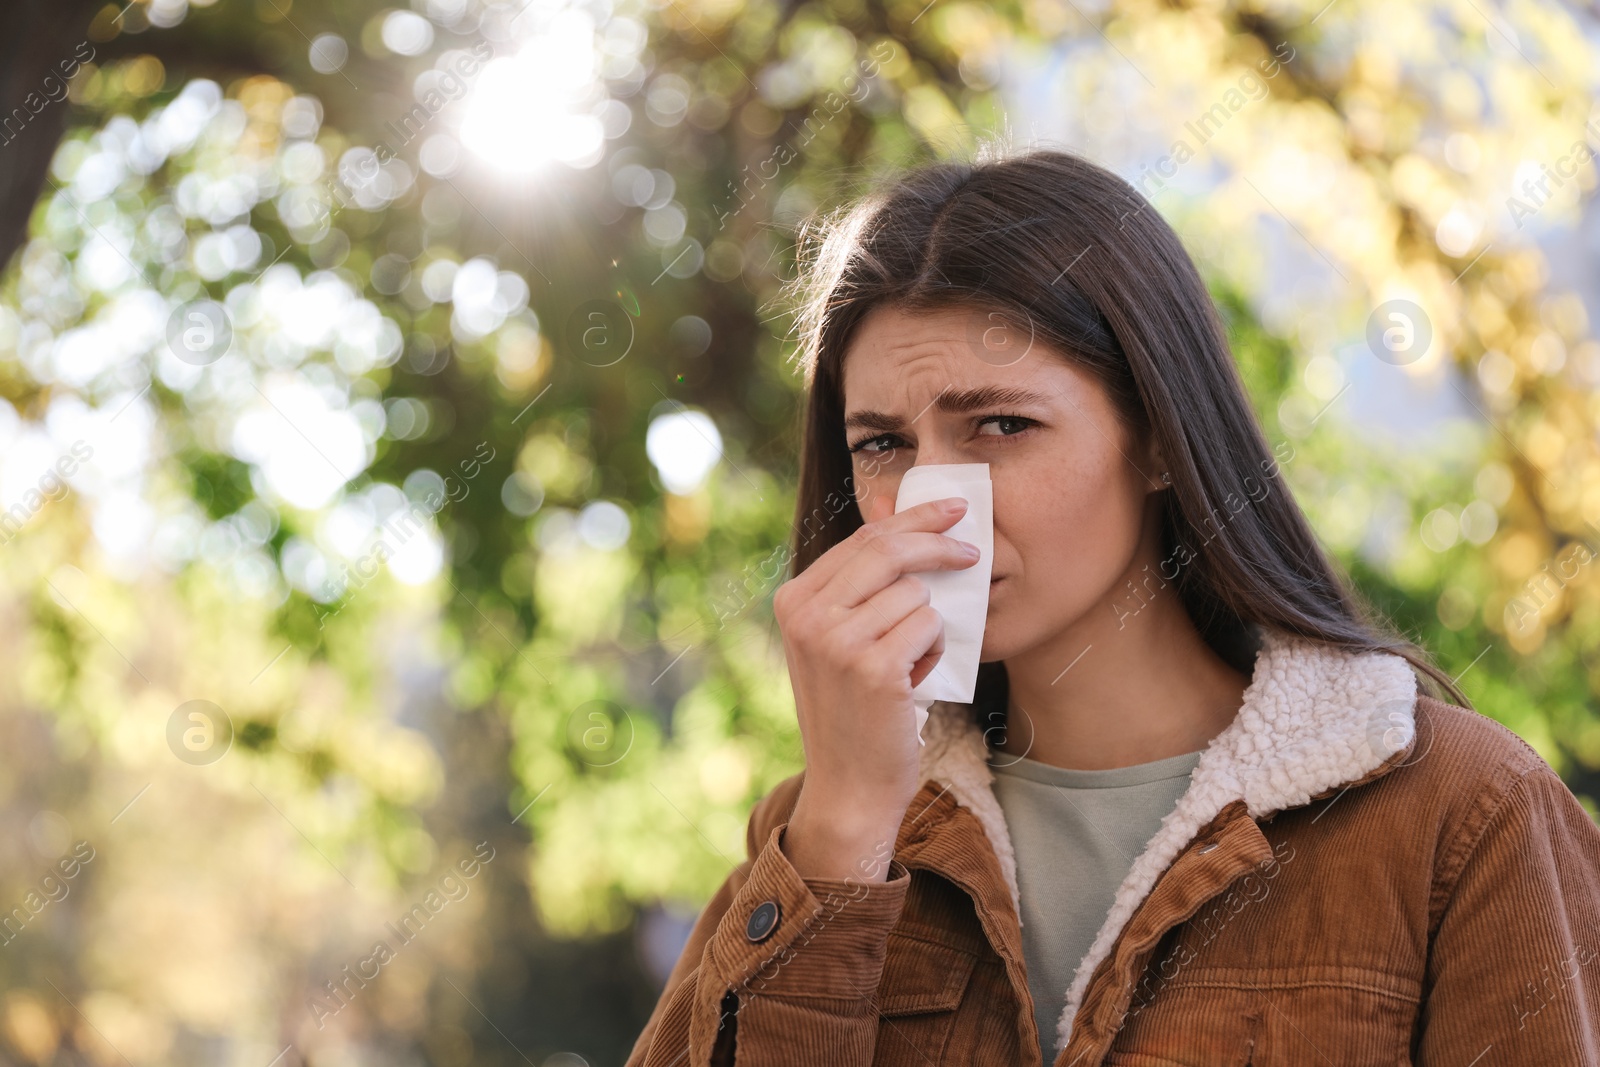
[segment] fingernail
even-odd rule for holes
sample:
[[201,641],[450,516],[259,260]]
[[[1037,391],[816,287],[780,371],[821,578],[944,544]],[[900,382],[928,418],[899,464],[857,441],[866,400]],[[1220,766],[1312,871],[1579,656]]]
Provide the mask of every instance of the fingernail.
[[963,550],[965,554],[973,558],[977,558],[980,554],[980,549],[975,545],[966,542],[962,542]]
[[966,507],[966,501],[962,498],[951,498],[944,504],[944,509],[948,512],[954,512],[962,510]]

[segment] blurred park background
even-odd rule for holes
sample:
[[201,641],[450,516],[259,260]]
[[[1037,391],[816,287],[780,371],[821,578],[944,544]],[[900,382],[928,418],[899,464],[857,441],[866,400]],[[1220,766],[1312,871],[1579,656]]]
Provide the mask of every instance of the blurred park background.
[[796,226],[905,166],[998,142],[1071,148],[1127,176],[1181,232],[1221,307],[1271,441],[1294,449],[1284,473],[1325,541],[1382,610],[1438,656],[1478,706],[1533,744],[1592,810],[1600,789],[1600,517],[1600,212],[1595,208],[1600,10],[1539,0],[1190,0],[410,0],[12,0],[0,13],[0,980],[0,1064],[618,1067],[639,1031],[697,910],[743,852],[747,811],[802,755],[769,599],[787,565],[801,385],[781,285],[794,274]]

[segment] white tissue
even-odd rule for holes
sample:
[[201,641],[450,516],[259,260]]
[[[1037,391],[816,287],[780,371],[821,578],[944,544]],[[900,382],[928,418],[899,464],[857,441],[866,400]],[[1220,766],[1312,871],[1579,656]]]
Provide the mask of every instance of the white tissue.
[[930,706],[936,699],[970,703],[974,697],[987,614],[993,543],[992,487],[988,463],[914,465],[902,478],[896,501],[896,513],[919,504],[948,497],[962,497],[968,501],[967,511],[944,534],[979,546],[979,561],[963,569],[915,572],[930,590],[930,604],[943,618],[945,649],[934,670],[912,690],[919,744]]

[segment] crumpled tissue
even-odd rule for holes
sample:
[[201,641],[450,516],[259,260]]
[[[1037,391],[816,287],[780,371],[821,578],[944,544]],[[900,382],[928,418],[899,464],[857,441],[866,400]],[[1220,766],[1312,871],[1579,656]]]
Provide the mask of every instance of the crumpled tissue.
[[916,576],[929,587],[931,605],[943,619],[945,648],[940,659],[928,676],[912,690],[919,744],[930,706],[936,699],[967,703],[973,701],[988,608],[993,544],[992,486],[988,463],[915,465],[902,476],[896,500],[896,513],[919,504],[948,497],[962,497],[968,501],[967,511],[944,534],[979,546],[979,561],[963,569],[916,572]]

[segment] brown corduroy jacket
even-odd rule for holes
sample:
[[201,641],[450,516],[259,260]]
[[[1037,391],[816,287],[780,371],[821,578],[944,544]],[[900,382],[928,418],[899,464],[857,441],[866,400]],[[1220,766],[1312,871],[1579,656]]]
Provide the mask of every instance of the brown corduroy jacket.
[[[1133,864],[1071,986],[1061,992],[1054,1067],[1396,1067],[1600,1066],[1600,830],[1544,760],[1515,734],[1485,716],[1420,695],[1410,666],[1392,654],[1357,655],[1267,630],[1239,714],[1206,749],[1183,796]],[[1014,855],[986,761],[987,747],[967,704],[934,704],[924,730],[923,785],[906,812],[885,883],[799,877],[781,847],[804,773],[785,779],[753,808],[747,832],[748,854],[706,905],[628,1061],[628,1067],[1040,1065],[1039,1038],[1023,959]]]

